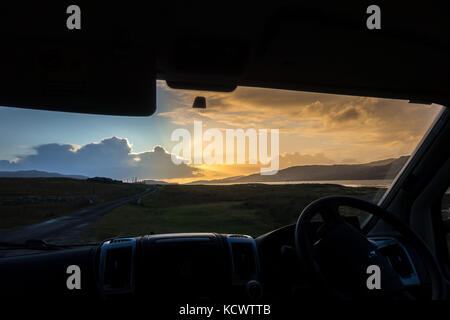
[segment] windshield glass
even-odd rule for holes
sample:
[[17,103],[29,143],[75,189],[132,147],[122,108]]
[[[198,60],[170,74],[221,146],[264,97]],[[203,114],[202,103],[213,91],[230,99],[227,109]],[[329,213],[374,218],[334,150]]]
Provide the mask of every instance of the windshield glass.
[[[0,241],[22,243],[32,237],[55,243],[77,243],[99,241],[109,237],[146,235],[154,233],[193,232],[241,233],[256,236],[296,221],[300,212],[308,203],[323,196],[341,194],[377,201],[406,162],[441,110],[441,106],[412,104],[406,101],[269,89],[241,87],[230,93],[191,91],[170,89],[164,81],[158,81],[158,110],[152,117],[124,117],[76,114],[0,107]],[[366,215],[348,212],[363,220]]]

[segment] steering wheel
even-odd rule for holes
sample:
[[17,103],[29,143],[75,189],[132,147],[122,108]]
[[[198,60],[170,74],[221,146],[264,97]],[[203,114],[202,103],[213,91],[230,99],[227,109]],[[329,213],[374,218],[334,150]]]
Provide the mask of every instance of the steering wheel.
[[[399,233],[405,243],[409,244],[416,252],[424,266],[431,284],[431,299],[440,299],[445,298],[445,286],[444,279],[438,264],[426,245],[409,227],[396,217],[377,205],[360,199],[346,196],[333,196],[322,198],[311,203],[301,213],[296,224],[295,237],[296,250],[307,271],[312,272],[315,283],[328,290],[334,297],[342,299],[396,296],[405,296],[405,288],[388,259],[380,253],[376,244],[359,230],[346,222],[339,212],[339,208],[343,206],[365,211],[381,219],[392,227]],[[379,266],[381,288],[369,289],[367,283],[369,275],[367,267],[371,265]],[[321,215],[324,223],[320,229],[316,231],[312,226],[312,220],[317,214]],[[319,239],[314,244],[312,238],[315,232]]]

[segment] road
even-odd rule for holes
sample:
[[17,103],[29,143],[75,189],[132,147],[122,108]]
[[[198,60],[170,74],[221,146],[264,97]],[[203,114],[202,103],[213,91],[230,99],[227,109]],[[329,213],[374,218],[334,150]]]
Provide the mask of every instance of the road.
[[99,221],[101,217],[118,207],[130,202],[135,201],[142,197],[152,193],[158,189],[154,188],[145,191],[145,192],[106,203],[78,211],[74,213],[36,224],[4,232],[0,232],[0,242],[6,242],[23,243],[29,239],[39,239],[48,241],[49,243],[62,244],[79,243],[83,241],[82,236],[88,226]]

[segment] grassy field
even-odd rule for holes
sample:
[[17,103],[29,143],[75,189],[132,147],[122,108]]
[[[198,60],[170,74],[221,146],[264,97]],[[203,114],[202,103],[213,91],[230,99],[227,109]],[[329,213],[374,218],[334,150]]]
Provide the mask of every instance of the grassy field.
[[[382,195],[382,190],[370,187],[352,188],[335,185],[313,184],[281,185],[248,184],[244,185],[207,186],[203,185],[172,185],[164,186],[154,193],[144,198],[141,204],[128,204],[116,209],[108,215],[104,216],[98,224],[92,227],[87,237],[91,240],[99,240],[116,236],[144,235],[154,233],[191,232],[241,233],[256,236],[285,225],[296,222],[299,214],[304,207],[312,201],[321,197],[329,195],[350,195],[366,199],[373,199]],[[359,216],[362,221],[366,216]],[[347,211],[346,214],[356,214]]]
[[144,185],[124,184],[110,184],[63,178],[0,178],[0,231],[6,230],[43,221],[67,214],[90,206],[99,204],[141,192],[148,187]]

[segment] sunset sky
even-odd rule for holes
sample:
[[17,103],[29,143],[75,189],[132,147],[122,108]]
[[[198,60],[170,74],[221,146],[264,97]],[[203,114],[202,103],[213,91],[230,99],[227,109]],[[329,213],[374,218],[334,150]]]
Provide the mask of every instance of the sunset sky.
[[[30,110],[0,107],[0,171],[21,170],[39,170],[91,176],[106,176],[118,179],[124,179],[133,177],[183,182],[201,179],[213,179],[259,172],[259,165],[203,165],[184,164],[176,167],[171,161],[170,153],[176,142],[170,141],[171,133],[178,128],[185,128],[192,132],[194,120],[202,120],[205,129],[216,128],[222,130],[239,128],[280,129],[280,169],[295,165],[315,164],[360,163],[407,155],[412,152],[441,109],[436,105],[427,106],[409,103],[405,101],[268,89],[241,87],[230,93],[222,93],[176,90],[171,89],[162,81],[158,81],[157,98],[157,112],[151,117],[127,117],[87,115]],[[206,96],[207,108],[203,110],[191,108],[195,96]]]

